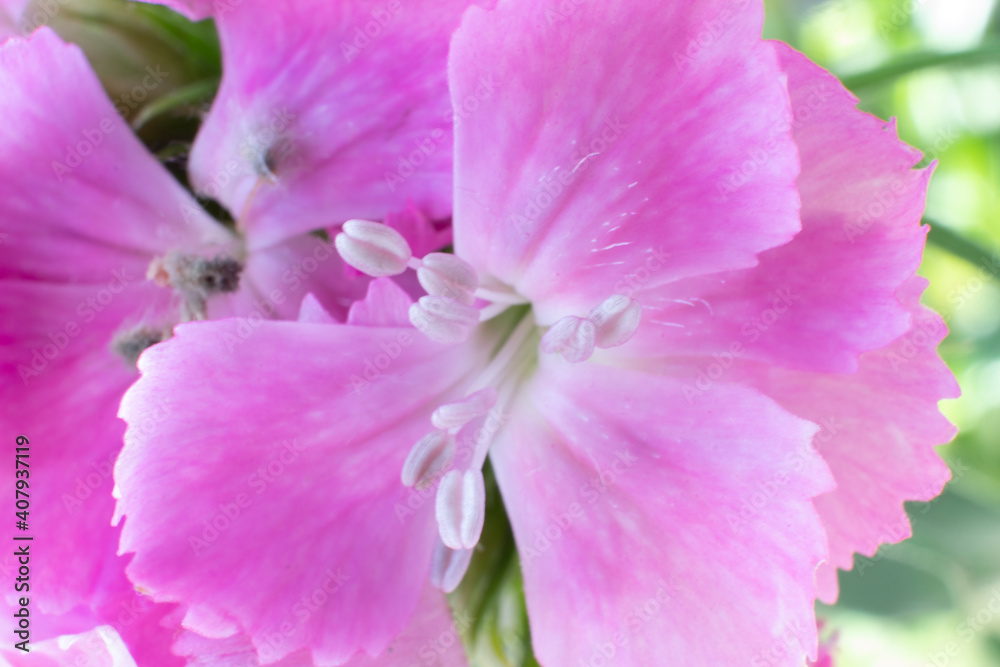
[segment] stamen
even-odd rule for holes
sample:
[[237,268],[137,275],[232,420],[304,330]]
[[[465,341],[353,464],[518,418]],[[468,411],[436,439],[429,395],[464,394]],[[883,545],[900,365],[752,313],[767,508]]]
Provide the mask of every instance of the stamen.
[[485,486],[481,471],[477,469],[460,472],[456,470],[449,471],[441,480],[436,497],[436,516],[442,541],[447,546],[453,549],[470,549],[475,546],[480,537],[485,517]]
[[620,294],[608,298],[589,313],[588,318],[596,327],[595,343],[597,347],[606,348],[618,346],[627,342],[638,328],[641,317],[641,305],[635,300]]
[[244,267],[240,261],[230,256],[221,254],[211,258],[193,254],[172,251],[163,257],[153,259],[147,271],[147,277],[161,286],[171,286],[185,299],[184,308],[184,319],[200,320],[206,318],[206,308],[208,299],[215,294],[234,292],[238,290],[240,277]]
[[409,308],[409,319],[414,326],[433,341],[446,344],[456,344],[465,341],[479,321],[479,311],[473,307],[445,296],[423,296]]
[[422,258],[417,269],[417,277],[422,287],[427,291],[429,295],[449,297],[470,306],[476,301],[474,293],[478,285],[478,277],[474,268],[467,262],[453,254],[441,253],[431,253]]
[[419,440],[412,448],[403,466],[401,477],[402,483],[408,487],[425,488],[450,464],[455,455],[456,443],[454,437],[444,430],[437,430],[429,433]]
[[455,590],[467,571],[474,549],[453,550],[439,541],[436,547],[432,558],[431,575],[431,584],[447,594]]
[[123,358],[131,366],[135,366],[139,357],[144,350],[168,338],[171,332],[169,328],[140,325],[129,329],[119,331],[114,337],[111,344],[112,351]]
[[431,421],[436,428],[446,431],[460,428],[474,419],[488,413],[496,403],[497,393],[494,388],[488,387],[470,395],[460,401],[441,406],[432,414]]
[[403,272],[412,256],[412,252],[405,238],[393,228],[380,223],[362,220],[349,220],[342,225],[342,231],[335,237],[334,242],[339,253],[346,263],[365,274],[375,277],[385,277],[399,274]]
[[594,351],[596,335],[596,327],[590,320],[572,316],[568,316],[559,320],[543,335],[540,346],[543,352],[550,353],[560,352],[565,360],[572,363],[582,362],[590,358]]
[[471,394],[494,384],[496,378],[500,376],[520,350],[521,346],[535,328],[535,320],[529,315],[522,318],[501,349],[470,387],[469,392]]

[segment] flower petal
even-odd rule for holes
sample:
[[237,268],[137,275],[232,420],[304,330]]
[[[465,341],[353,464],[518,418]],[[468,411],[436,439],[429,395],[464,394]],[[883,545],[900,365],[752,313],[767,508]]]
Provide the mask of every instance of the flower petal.
[[821,597],[832,604],[837,595],[836,568],[851,569],[855,551],[872,557],[881,544],[901,541],[911,534],[904,501],[928,501],[938,494],[951,475],[948,467],[932,448],[950,440],[956,431],[937,409],[938,400],[957,397],[960,392],[951,372],[938,356],[935,348],[948,332],[941,318],[918,302],[927,281],[914,277],[901,290],[900,297],[914,315],[912,329],[885,348],[862,355],[858,373],[850,375],[807,373],[758,366],[748,372],[749,381],[792,413],[822,426],[813,443],[831,467],[838,489],[814,500],[830,539],[831,561],[820,569]]
[[[343,663],[344,667],[410,667],[416,664],[431,664],[437,667],[464,667],[467,663],[458,633],[443,593],[426,584],[411,620],[405,629],[395,637],[383,653],[375,658],[361,653]],[[242,634],[224,639],[208,639],[186,630],[174,645],[175,653],[189,657],[188,667],[260,667],[251,642]],[[303,650],[290,655],[276,663],[269,663],[276,667],[314,667],[308,652]]]
[[[858,354],[886,346],[909,327],[909,314],[896,297],[896,290],[917,270],[925,243],[926,228],[920,224],[931,169],[913,170],[921,155],[898,139],[893,122],[886,122],[856,109],[857,100],[831,75],[785,45],[774,43],[788,77],[795,119],[792,129],[803,165],[798,185],[802,198],[802,232],[789,244],[762,253],[758,267],[678,283],[646,292],[641,274],[633,277],[631,287],[646,308],[643,327],[631,346],[631,355],[732,353],[745,358],[804,370],[851,372],[857,369]],[[732,181],[736,193],[757,187],[756,177]]]
[[[204,616],[225,615],[235,619],[253,641],[261,660],[268,663],[307,647],[318,665],[338,664],[360,651],[377,655],[407,623],[427,578],[436,536],[432,501],[401,485],[400,472],[409,449],[429,428],[431,412],[441,400],[454,400],[452,385],[475,366],[467,353],[427,342],[412,329],[264,322],[244,338],[235,320],[179,325],[172,339],[149,350],[139,363],[143,376],[124,396],[120,415],[129,423],[125,447],[115,469],[120,495],[117,514],[126,516],[120,550],[137,554],[127,570],[132,580],[159,600],[181,600]],[[174,416],[149,436],[136,429],[157,395],[173,396]],[[201,633],[196,616],[189,614],[184,625]]]
[[323,0],[289,3],[245,0],[216,14],[223,51],[224,73],[219,93],[193,147],[189,168],[196,188],[226,205],[249,235],[251,248],[266,245],[292,234],[323,228],[353,218],[379,220],[411,201],[434,219],[450,215],[452,178],[451,119],[446,79],[447,42],[469,0],[446,0],[331,2]]
[[[810,499],[832,487],[828,470],[809,444],[815,426],[792,416],[756,391],[733,385],[716,387],[708,396],[687,403],[681,381],[588,363],[572,365],[544,357],[542,364],[490,453],[521,555],[534,648],[541,664],[598,664],[601,655],[615,664],[639,667],[654,664],[721,665],[764,663],[789,667],[801,665],[806,654],[815,655],[814,570],[826,554],[825,536]],[[566,632],[566,618],[573,618],[573,632]]]
[[[450,71],[453,101],[459,121],[456,131],[455,245],[457,254],[530,299],[541,323],[550,324],[565,315],[584,315],[613,293],[626,275],[656,253],[667,259],[652,281],[657,284],[689,276],[755,265],[758,252],[786,242],[798,231],[797,156],[788,128],[790,111],[779,65],[772,49],[759,40],[764,8],[759,2],[630,3],[542,3],[512,0],[489,12],[471,8],[453,42]],[[722,197],[718,186],[758,146],[770,148],[769,159],[758,169],[756,186]],[[697,45],[707,35],[709,45]]]
[[0,243],[0,277],[17,277],[72,282],[96,282],[105,280],[106,266],[124,266],[143,275],[152,257],[168,249],[203,243],[225,243],[232,238],[224,228],[210,219],[176,181],[143,146],[115,110],[78,47],[63,43],[50,29],[42,27],[27,40],[11,40],[0,47],[0,115],[5,119],[0,129],[0,178],[6,190],[0,201],[0,233],[11,236]]
[[[117,531],[109,526],[113,508],[111,471],[125,429],[114,413],[123,392],[136,377],[136,371],[108,348],[112,333],[124,318],[156,303],[161,289],[145,283],[120,287],[115,295],[103,285],[54,285],[0,280],[0,420],[5,426],[5,437],[22,434],[30,438],[30,472],[40,478],[37,485],[31,481],[32,509],[28,528],[35,534],[60,536],[32,556],[32,601],[43,614],[65,614],[80,606],[90,607],[108,575],[109,561],[116,560]],[[0,489],[14,497],[14,474],[0,481]],[[12,521],[5,534],[16,533]]]

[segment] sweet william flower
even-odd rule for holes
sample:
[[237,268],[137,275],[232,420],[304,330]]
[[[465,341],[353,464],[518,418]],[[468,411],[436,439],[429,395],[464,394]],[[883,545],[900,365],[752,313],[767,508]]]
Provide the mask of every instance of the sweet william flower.
[[[448,149],[438,152],[437,164],[394,195],[380,173],[361,174],[350,167],[351,151],[395,153],[415,136],[448,127],[444,51],[463,4],[454,3],[412,25],[397,22],[380,53],[334,71],[312,57],[332,35],[349,32],[360,7],[288,5],[242,2],[221,21],[227,72],[220,97],[196,143],[194,153],[224,160],[204,167],[203,191],[233,207],[235,231],[213,221],[140,144],[105,96],[81,53],[44,28],[26,40],[13,38],[3,44],[1,78],[6,92],[0,104],[7,122],[0,134],[0,173],[7,187],[0,198],[0,324],[3,424],[36,442],[33,464],[47,483],[39,487],[31,529],[63,538],[39,552],[33,562],[39,583],[32,601],[47,620],[36,623],[37,637],[81,631],[103,622],[122,622],[121,634],[137,659],[180,665],[169,649],[174,628],[159,623],[173,605],[154,605],[124,578],[125,559],[116,554],[119,528],[112,528],[111,470],[125,430],[114,414],[123,391],[135,378],[135,360],[146,348],[167,337],[178,322],[230,315],[243,322],[228,344],[242,345],[264,318],[295,317],[302,295],[311,291],[334,316],[343,318],[351,301],[363,294],[367,280],[343,265],[330,244],[304,231],[341,222],[328,201],[366,194],[357,214],[382,216],[412,233],[414,242],[441,242],[417,205],[437,215],[450,211],[450,192],[429,184],[451,159]],[[330,173],[354,173],[348,187],[302,186],[303,179]],[[281,61],[273,48],[265,59],[248,59],[264,26],[268,37],[282,42]],[[151,433],[173,412],[171,399],[164,396],[142,428]],[[368,104],[388,83],[398,92],[393,104],[372,109]],[[254,183],[246,193],[227,195],[237,183]],[[338,106],[323,100],[335,83]],[[217,620],[213,637],[231,628]],[[278,212],[255,208],[266,202]],[[412,85],[400,86],[403,73]]]
[[[783,45],[761,41],[762,6],[755,2],[597,4],[509,0],[492,11],[470,9],[452,43],[449,78],[454,105],[468,98],[483,76],[496,77],[498,92],[455,128],[455,261],[405,251],[397,239],[367,234],[364,220],[345,227],[337,244],[348,261],[380,273],[415,270],[427,295],[413,301],[387,278],[376,279],[343,325],[306,304],[302,322],[264,325],[247,347],[227,353],[223,342],[236,324],[224,321],[184,326],[140,360],[141,377],[122,402],[121,414],[133,429],[161,394],[179,397],[178,415],[155,434],[130,438],[116,467],[123,551],[136,553],[129,570],[134,581],[165,599],[183,601],[204,614],[232,614],[259,650],[307,585],[282,573],[333,562],[356,574],[341,603],[293,629],[289,650],[309,649],[317,665],[339,664],[360,648],[376,654],[410,619],[427,578],[447,591],[460,579],[483,524],[483,460],[490,457],[518,544],[535,653],[542,665],[759,664],[798,666],[818,656],[813,600],[836,598],[835,568],[907,533],[902,501],[933,497],[949,475],[931,447],[953,436],[935,403],[956,393],[955,382],[934,351],[945,332],[941,319],[918,304],[925,283],[914,275],[925,242],[920,220],[929,171],[912,169],[921,156],[898,141],[893,126],[855,110],[855,100],[834,78]],[[288,439],[298,439],[304,453],[272,474],[269,496],[196,558],[184,540],[275,459]],[[254,594],[219,580],[219,571],[256,579]],[[238,386],[243,390],[224,406],[211,399]],[[201,493],[179,492],[180,479],[193,480]]]

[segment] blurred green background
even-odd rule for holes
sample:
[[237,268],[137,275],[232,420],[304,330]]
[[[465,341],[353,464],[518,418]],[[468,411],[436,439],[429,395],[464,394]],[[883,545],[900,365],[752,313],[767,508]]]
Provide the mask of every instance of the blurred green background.
[[961,430],[956,440],[940,450],[952,466],[953,479],[942,496],[930,503],[909,505],[915,535],[911,540],[882,549],[875,559],[857,558],[855,570],[841,575],[842,595],[836,606],[820,608],[828,629],[838,634],[837,667],[995,667],[1000,664],[1000,603],[1000,226],[1000,15],[995,0],[769,0],[766,35],[786,41],[841,77],[860,99],[860,107],[883,118],[897,117],[901,138],[924,152],[926,161],[939,161],[930,188],[925,219],[933,229],[920,273],[932,281],[923,301],[945,317],[951,332],[939,350],[963,386],[963,397],[942,403],[943,410]]
[[[768,0],[767,36],[786,41],[835,73],[857,94],[862,108],[883,118],[896,117],[902,138],[939,162],[930,187],[926,219],[933,227],[921,273],[932,281],[924,301],[944,316],[951,330],[940,352],[959,378],[964,395],[942,407],[961,430],[957,440],[941,450],[953,467],[954,478],[942,496],[930,503],[911,505],[914,539],[884,549],[873,559],[859,558],[854,571],[842,575],[842,597],[836,606],[819,608],[827,633],[836,635],[837,667],[1000,667],[1000,608],[1000,224],[1000,14],[993,0]],[[183,180],[187,148],[217,86],[220,69],[217,38],[210,22],[192,25],[163,8],[116,0],[73,0],[41,18],[68,39],[81,44],[116,103],[147,73],[138,64],[159,62],[176,75],[149,94],[126,116],[146,143]],[[478,665],[537,665],[524,649],[528,635],[512,539],[494,487],[483,542],[489,555],[475,560],[465,585],[452,597],[465,637],[475,650]]]

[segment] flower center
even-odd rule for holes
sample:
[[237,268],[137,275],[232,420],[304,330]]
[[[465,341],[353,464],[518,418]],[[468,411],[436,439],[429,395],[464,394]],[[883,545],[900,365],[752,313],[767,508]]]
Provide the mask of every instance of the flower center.
[[227,253],[219,253],[209,256],[173,250],[161,257],[154,258],[147,269],[147,278],[162,287],[171,287],[180,298],[179,314],[163,318],[155,324],[146,321],[136,325],[122,326],[114,336],[111,343],[111,350],[133,367],[145,349],[170,337],[174,323],[207,319],[207,303],[213,295],[236,292],[239,288],[240,279],[244,266],[242,261]]
[[497,342],[488,365],[467,388],[463,399],[439,407],[430,418],[433,428],[412,447],[401,472],[402,484],[420,489],[437,484],[435,510],[441,541],[434,559],[433,583],[448,592],[460,582],[482,531],[485,515],[485,490],[482,469],[493,438],[503,423],[504,406],[508,405],[519,385],[537,361],[538,352],[560,354],[567,362],[578,363],[589,359],[596,347],[607,348],[624,344],[636,332],[642,314],[639,303],[628,297],[615,294],[594,307],[586,317],[567,315],[545,330],[536,323],[528,300],[506,285],[480,286],[476,269],[458,256],[434,252],[421,259],[414,258],[406,240],[394,229],[376,222],[353,220],[346,222],[334,242],[346,263],[374,277],[394,276],[412,267],[427,294],[410,307],[409,321],[430,339],[445,344],[461,344],[475,332]]

